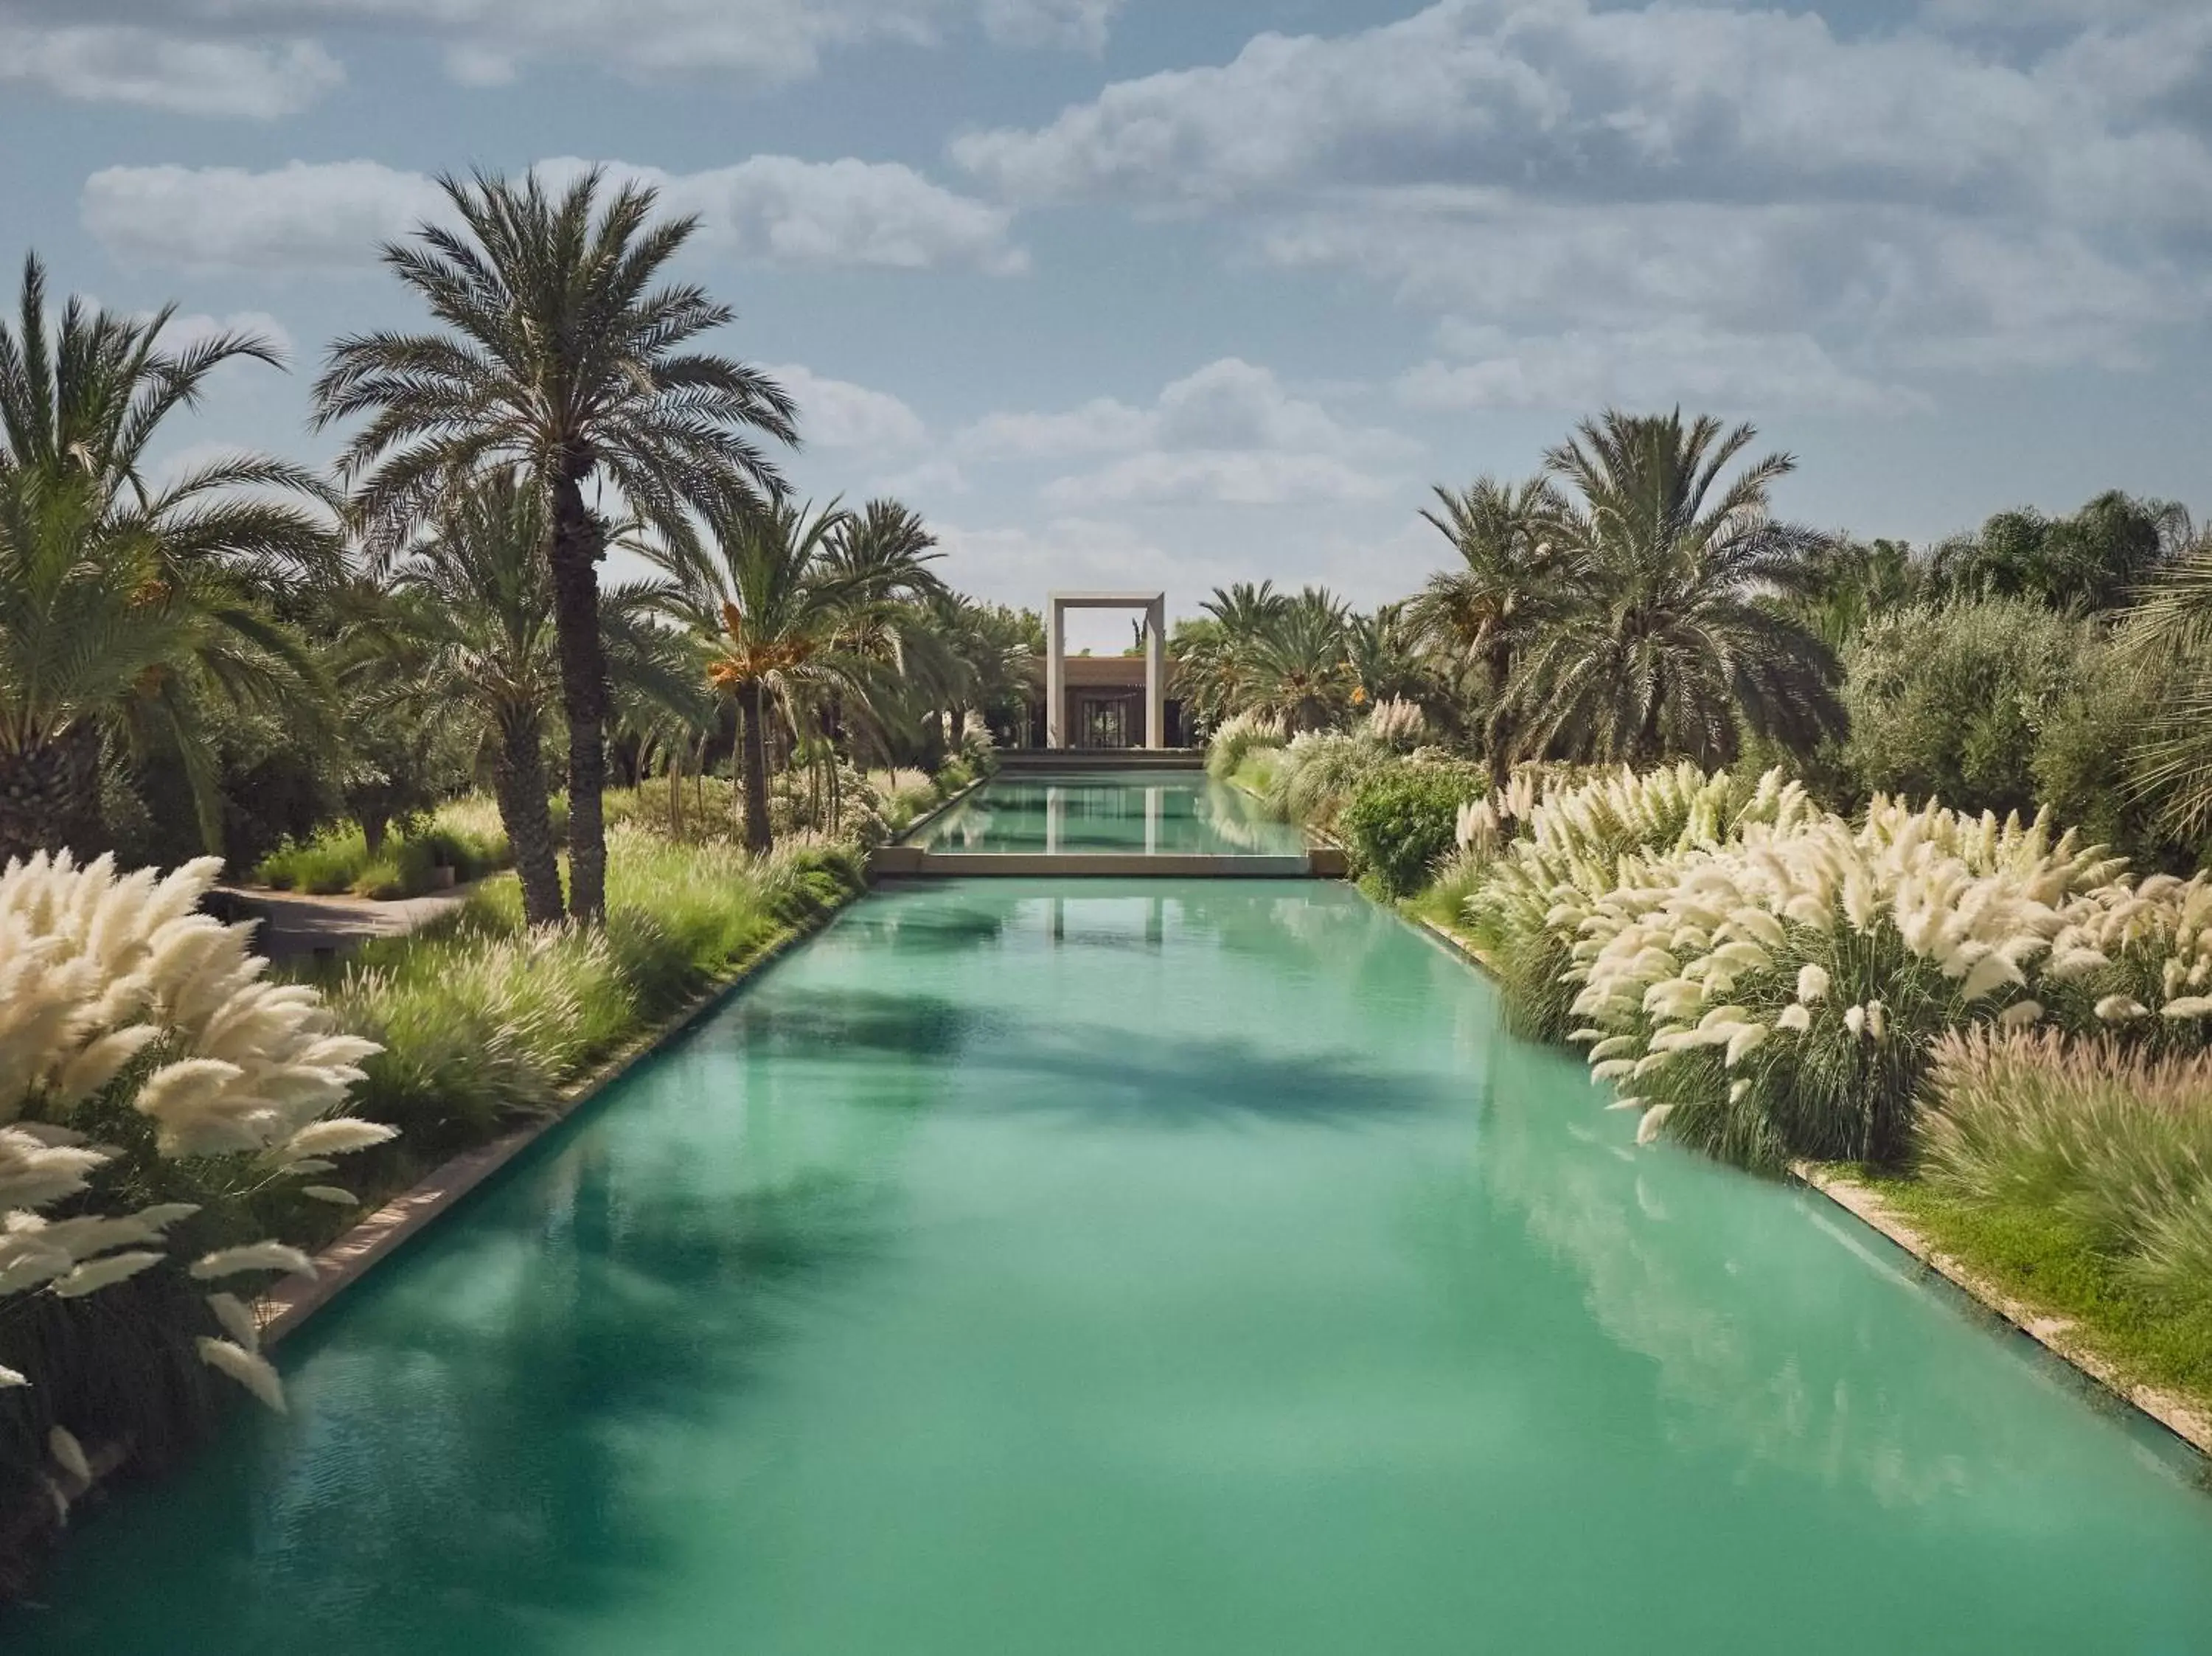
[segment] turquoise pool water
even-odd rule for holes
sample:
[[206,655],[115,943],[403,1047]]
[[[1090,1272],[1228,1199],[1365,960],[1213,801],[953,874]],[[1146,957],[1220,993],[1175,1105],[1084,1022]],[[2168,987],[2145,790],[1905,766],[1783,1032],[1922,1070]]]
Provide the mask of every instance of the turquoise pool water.
[[1295,827],[1264,818],[1249,796],[1192,770],[1064,776],[1028,774],[997,777],[923,829],[915,840],[935,853],[1100,852],[1117,852],[1297,855],[1305,850],[1303,835]]
[[1466,1653],[2176,1653],[2212,1650],[2212,1502],[2153,1438],[1914,1280],[1895,1255],[1812,1198],[1663,1149],[1638,1152],[1570,1058],[1508,1040],[1477,977],[1350,890],[1314,882],[940,882],[870,897],[349,1295],[286,1349],[292,1415],[249,1412],[183,1476],[88,1516],[37,1612],[0,1622],[0,1648],[120,1656],[749,1653],[767,1656],[1462,1655]]

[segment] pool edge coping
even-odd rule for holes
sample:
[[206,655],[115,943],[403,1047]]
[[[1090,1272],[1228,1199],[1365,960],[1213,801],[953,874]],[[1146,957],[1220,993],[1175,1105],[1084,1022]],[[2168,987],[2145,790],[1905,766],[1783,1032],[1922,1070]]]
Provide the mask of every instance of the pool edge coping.
[[[1790,1178],[1904,1251],[1982,1308],[1994,1314],[2113,1398],[2142,1416],[2208,1459],[2212,1459],[2212,1413],[2184,1393],[2129,1380],[2118,1365],[2065,1339],[2079,1325],[2071,1319],[2040,1312],[1933,1244],[1869,1187],[1807,1160],[1790,1164]],[[1410,917],[1393,909],[1399,919],[1410,922],[1456,957],[1494,981],[1496,971],[1482,952],[1449,928],[1426,917]]]
[[732,972],[718,979],[679,1011],[557,1092],[544,1114],[511,1131],[453,1156],[382,1204],[312,1256],[313,1277],[286,1277],[260,1296],[253,1305],[263,1346],[275,1346],[535,1143],[691,1029],[740,987],[796,945],[818,934],[869,895],[865,886],[820,916],[787,928]]

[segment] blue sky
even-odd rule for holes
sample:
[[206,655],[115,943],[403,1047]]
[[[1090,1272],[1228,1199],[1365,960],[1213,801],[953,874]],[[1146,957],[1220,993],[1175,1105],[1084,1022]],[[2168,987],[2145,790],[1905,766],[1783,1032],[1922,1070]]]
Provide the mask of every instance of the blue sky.
[[788,470],[809,494],[898,492],[939,525],[960,585],[1030,603],[1048,585],[1165,585],[1177,611],[1227,579],[1326,581],[1364,604],[1401,594],[1434,565],[1440,543],[1415,515],[1431,483],[1528,472],[1579,413],[1680,403],[1747,420],[1802,463],[1779,495],[1788,514],[1824,525],[1926,539],[2023,501],[2062,510],[2112,484],[2205,507],[2212,388],[2212,8],[2197,0],[1832,0],[1816,7],[1451,0],[1428,8],[1344,0],[0,0],[0,224],[46,257],[58,283],[134,309],[174,299],[191,318],[246,319],[283,337],[298,371],[232,373],[183,438],[319,453],[304,428],[307,379],[335,332],[415,318],[374,247],[436,208],[429,173],[588,160],[649,173],[703,223],[687,266],[741,312],[723,348],[784,371],[803,402],[807,446]]

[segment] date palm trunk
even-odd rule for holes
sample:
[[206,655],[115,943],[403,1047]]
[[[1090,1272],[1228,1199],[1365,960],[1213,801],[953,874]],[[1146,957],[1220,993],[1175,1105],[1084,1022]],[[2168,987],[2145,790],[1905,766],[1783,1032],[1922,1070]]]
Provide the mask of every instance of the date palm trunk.
[[606,854],[603,810],[605,765],[606,670],[601,635],[597,566],[604,554],[604,531],[583,499],[580,481],[586,470],[574,464],[554,482],[552,498],[554,519],[550,558],[555,615],[568,744],[568,764],[570,909],[580,920],[596,921],[604,916]]
[[87,724],[68,726],[58,737],[38,742],[0,756],[0,865],[13,858],[68,850],[84,857],[97,850],[102,835],[100,807],[100,739],[97,731]]
[[756,678],[743,684],[739,695],[742,728],[741,739],[745,843],[748,850],[761,854],[771,849],[772,837],[767,803],[768,782],[764,685]]
[[536,716],[523,715],[501,720],[501,749],[495,775],[495,788],[501,821],[514,855],[527,922],[534,925],[557,922],[563,918],[563,904],[542,751],[542,728]]

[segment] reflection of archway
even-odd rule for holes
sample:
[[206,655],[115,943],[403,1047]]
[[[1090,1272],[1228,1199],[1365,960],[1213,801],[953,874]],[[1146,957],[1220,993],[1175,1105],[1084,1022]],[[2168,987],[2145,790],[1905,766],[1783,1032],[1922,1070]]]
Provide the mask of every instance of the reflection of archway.
[[1073,591],[1048,593],[1046,701],[1046,745],[1053,749],[1070,747],[1072,733],[1067,727],[1065,614],[1068,609],[1134,609],[1143,610],[1146,677],[1144,695],[1144,747],[1157,749],[1166,746],[1164,685],[1164,607],[1163,592]]

